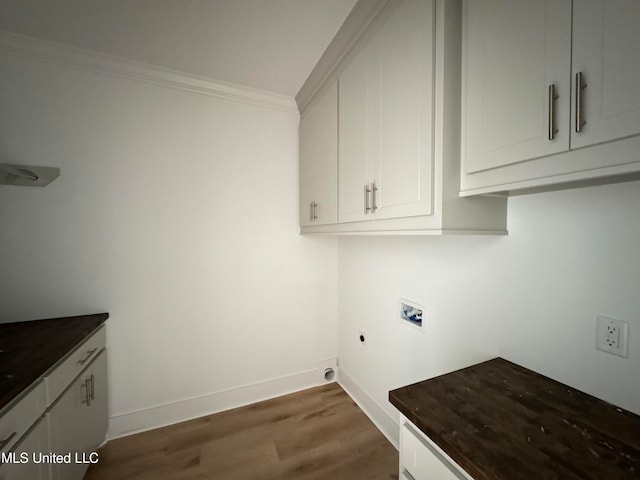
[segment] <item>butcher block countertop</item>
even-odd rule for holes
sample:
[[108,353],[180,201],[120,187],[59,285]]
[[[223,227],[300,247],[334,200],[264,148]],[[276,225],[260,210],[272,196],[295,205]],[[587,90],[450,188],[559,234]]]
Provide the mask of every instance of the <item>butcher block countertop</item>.
[[475,480],[636,480],[640,479],[640,416],[631,413],[501,358],[497,358],[486,362],[389,392],[389,401]]
[[12,323],[0,323],[0,415],[4,413],[3,409],[16,400],[34,383],[108,319],[109,313]]

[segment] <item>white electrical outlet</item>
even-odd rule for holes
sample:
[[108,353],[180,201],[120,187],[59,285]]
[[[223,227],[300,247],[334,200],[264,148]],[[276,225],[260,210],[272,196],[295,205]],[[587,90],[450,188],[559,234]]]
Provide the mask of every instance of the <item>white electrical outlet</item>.
[[596,349],[625,358],[628,356],[628,339],[629,323],[624,321],[598,315],[597,317],[596,334]]

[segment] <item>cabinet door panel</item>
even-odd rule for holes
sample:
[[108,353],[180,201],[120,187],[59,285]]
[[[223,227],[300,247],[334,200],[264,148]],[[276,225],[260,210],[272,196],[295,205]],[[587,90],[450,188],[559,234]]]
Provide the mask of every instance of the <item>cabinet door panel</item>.
[[[300,225],[331,224],[337,222],[337,183],[338,147],[338,89],[336,81],[306,110],[300,122]],[[313,201],[317,204],[316,211],[317,218],[312,220],[310,205]]]
[[[434,2],[419,0],[402,0],[389,9],[375,32],[339,76],[339,218],[340,222],[405,217],[432,213],[433,104],[434,14]],[[375,212],[365,213],[364,186],[376,182]]]
[[[640,3],[636,0],[574,0],[573,59],[573,73],[582,72],[584,82],[587,86],[582,92],[582,118],[586,122],[580,133],[574,133],[571,140],[571,148],[577,148],[638,134],[640,133]],[[572,131],[575,131],[575,115],[572,115]],[[575,96],[572,111],[575,112]]]
[[366,219],[367,215],[364,212],[364,196],[363,191],[365,184],[371,183],[369,168],[370,157],[373,153],[371,128],[373,111],[369,93],[375,81],[375,55],[373,43],[368,43],[351,61],[341,73],[339,77],[339,143],[338,172],[339,218],[340,222]]
[[[571,0],[530,1],[526,0],[472,0],[465,3],[465,18],[464,96],[463,139],[464,168],[467,174],[569,150],[569,133],[571,34]],[[553,102],[556,131],[553,139],[549,140],[549,87],[554,84],[558,98]]]
[[390,218],[431,214],[433,135],[432,115],[433,109],[434,11],[433,1],[405,0],[393,11],[376,36],[379,59],[377,102],[379,110],[378,137],[379,152],[375,166],[375,179],[378,187],[375,218]]

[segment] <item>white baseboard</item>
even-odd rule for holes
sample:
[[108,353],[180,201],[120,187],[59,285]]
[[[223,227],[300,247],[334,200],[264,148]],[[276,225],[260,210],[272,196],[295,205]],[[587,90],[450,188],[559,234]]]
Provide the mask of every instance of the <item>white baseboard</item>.
[[323,381],[317,370],[311,370],[304,372],[227,390],[196,397],[110,417],[107,438],[109,440],[193,419],[284,395],[328,383]]
[[355,402],[398,451],[399,449],[399,420],[390,416],[388,412],[377,403],[368,393],[364,391],[342,367],[340,367],[340,374],[338,382],[345,391]]

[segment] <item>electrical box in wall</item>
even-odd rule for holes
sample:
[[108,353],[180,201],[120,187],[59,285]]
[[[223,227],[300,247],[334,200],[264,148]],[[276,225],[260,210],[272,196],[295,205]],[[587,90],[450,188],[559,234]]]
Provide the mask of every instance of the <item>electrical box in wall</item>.
[[401,298],[399,301],[399,314],[400,320],[404,323],[422,331],[423,323],[424,308],[422,305]]

